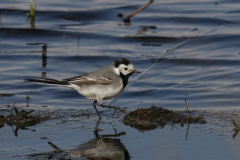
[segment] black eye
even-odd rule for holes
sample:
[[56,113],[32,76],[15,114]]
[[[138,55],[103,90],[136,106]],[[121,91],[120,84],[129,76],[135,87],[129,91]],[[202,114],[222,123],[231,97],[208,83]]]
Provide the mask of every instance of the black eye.
[[126,71],[128,68],[125,68]]

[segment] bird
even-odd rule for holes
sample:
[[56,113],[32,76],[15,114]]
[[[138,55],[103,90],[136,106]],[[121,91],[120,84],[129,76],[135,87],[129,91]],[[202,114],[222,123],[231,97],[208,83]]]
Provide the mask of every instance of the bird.
[[[109,107],[102,104],[103,100],[111,99],[117,96],[123,91],[126,86],[128,82],[129,76],[130,76],[134,73],[142,73],[139,71],[135,70],[134,66],[133,65],[128,59],[124,58],[120,58],[118,59],[117,59],[108,66],[104,67],[92,72],[85,74],[65,79],[61,80],[61,81],[54,79],[39,77],[28,77],[24,79],[27,82],[33,82],[49,84],[54,85],[58,85],[66,87],[77,90],[79,94],[80,94],[88,99],[93,100],[93,105],[99,117],[101,120],[101,116],[98,111],[96,107],[97,101],[100,107]],[[111,108],[115,108],[110,106],[109,106]]]

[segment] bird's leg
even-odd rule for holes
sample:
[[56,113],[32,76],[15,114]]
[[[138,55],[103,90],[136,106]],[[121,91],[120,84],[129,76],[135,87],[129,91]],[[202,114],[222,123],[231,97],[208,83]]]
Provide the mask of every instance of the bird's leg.
[[100,120],[101,118],[101,117],[96,107],[96,105],[97,101],[95,100],[94,99],[93,105],[99,117]]

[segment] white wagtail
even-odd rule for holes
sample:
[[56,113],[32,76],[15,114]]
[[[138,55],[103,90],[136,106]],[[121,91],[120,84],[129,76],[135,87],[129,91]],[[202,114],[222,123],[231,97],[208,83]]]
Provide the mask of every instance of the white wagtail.
[[[140,73],[139,71],[135,70],[132,63],[128,60],[124,58],[120,58],[120,59],[115,60],[112,64],[108,66],[87,74],[82,75],[73,77],[72,78],[64,79],[61,81],[53,79],[43,78],[37,78],[35,77],[31,78],[27,78],[24,80],[31,82],[36,82],[50,84],[59,85],[63,86],[77,90],[80,94],[91,100],[94,100],[93,105],[96,110],[100,120],[102,118],[101,117],[96,107],[96,103],[98,102],[100,107],[108,107],[102,104],[103,99],[104,100],[113,98],[119,95],[127,85],[129,76],[133,74],[134,73]],[[113,108],[115,107],[110,107]]]

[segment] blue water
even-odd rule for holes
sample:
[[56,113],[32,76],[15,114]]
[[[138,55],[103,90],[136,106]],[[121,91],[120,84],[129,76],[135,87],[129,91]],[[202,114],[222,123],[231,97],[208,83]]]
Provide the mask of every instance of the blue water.
[[[115,2],[102,0],[82,1],[33,1],[37,4],[34,27],[30,24],[31,19],[27,20],[27,14],[30,8],[28,0],[16,1],[5,1],[0,1],[0,93],[15,95],[11,96],[2,96],[0,100],[0,110],[5,114],[16,100],[16,107],[27,108],[26,95],[30,95],[30,103],[28,109],[43,110],[87,110],[93,113],[92,101],[88,100],[74,90],[57,86],[51,86],[43,84],[25,83],[23,79],[25,76],[53,78],[59,80],[90,72],[108,65],[118,58],[123,57],[129,59],[137,70],[142,72],[141,76],[135,74],[130,77],[130,85],[116,99],[103,102],[114,106],[119,106],[128,110],[134,110],[138,108],[149,108],[152,104],[170,109],[185,109],[184,99],[186,98],[190,109],[203,109],[207,110],[214,109],[238,109],[240,102],[240,70],[239,29],[240,25],[239,14],[240,2],[231,0],[214,1],[210,0],[198,1],[186,0],[156,1],[146,9],[131,18],[131,25],[125,25],[121,18],[116,15],[121,12],[125,17],[148,1],[140,0]],[[47,63],[43,66],[42,49],[43,44],[47,44]],[[110,110],[99,108],[100,112],[107,117],[111,116]],[[11,130],[1,129],[2,134],[6,134]],[[178,159],[185,159],[185,155],[179,154]],[[140,155],[135,159],[140,159],[142,153],[135,150]],[[166,54],[167,49],[172,51]]]

